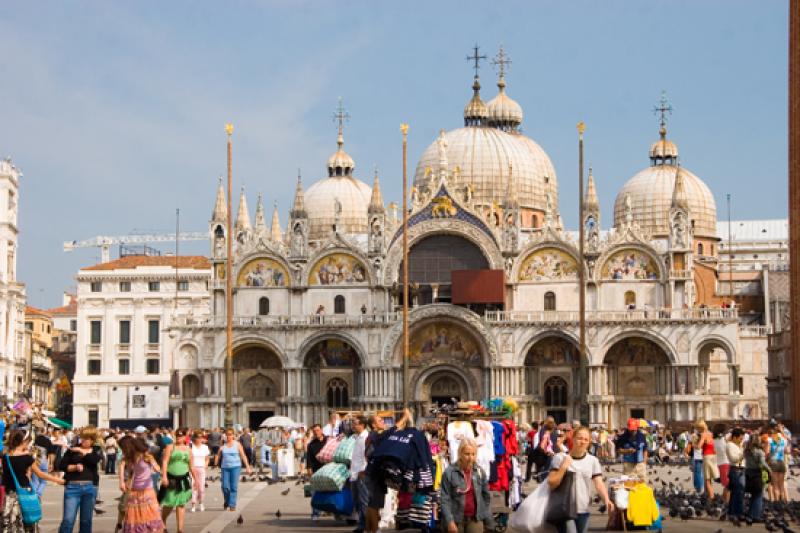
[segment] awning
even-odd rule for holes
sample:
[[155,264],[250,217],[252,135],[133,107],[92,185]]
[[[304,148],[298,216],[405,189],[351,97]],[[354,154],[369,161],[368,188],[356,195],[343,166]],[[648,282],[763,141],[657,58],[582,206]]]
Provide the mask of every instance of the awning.
[[48,417],[48,422],[55,426],[65,429],[72,429],[72,424],[70,424],[70,423],[55,417]]

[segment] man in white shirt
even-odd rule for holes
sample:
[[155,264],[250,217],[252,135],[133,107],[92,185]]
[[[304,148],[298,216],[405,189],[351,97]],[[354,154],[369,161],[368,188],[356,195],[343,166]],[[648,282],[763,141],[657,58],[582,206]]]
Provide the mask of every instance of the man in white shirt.
[[323,427],[323,435],[326,437],[335,437],[338,435],[340,427],[340,419],[338,413],[333,413],[330,417],[329,423]]
[[365,416],[360,415],[353,418],[353,427],[355,439],[350,465],[350,474],[351,490],[353,495],[354,509],[358,516],[358,524],[354,532],[359,533],[363,533],[365,526],[365,515],[369,501],[369,494],[366,477],[367,458],[366,457],[366,442],[369,435],[367,428],[367,420]]

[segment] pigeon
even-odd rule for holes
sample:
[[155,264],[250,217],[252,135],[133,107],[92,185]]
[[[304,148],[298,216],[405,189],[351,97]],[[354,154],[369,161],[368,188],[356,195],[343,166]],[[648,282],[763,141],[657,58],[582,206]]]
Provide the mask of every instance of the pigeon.
[[604,514],[606,512],[607,508],[608,507],[604,504],[602,504],[598,509],[598,511],[602,514]]
[[284,496],[288,495],[290,491],[290,488],[288,488],[283,491],[280,493]]
[[106,511],[101,509],[97,507],[95,507],[94,512],[99,515],[102,515],[106,513]]
[[277,510],[275,514],[275,517],[278,519],[280,519],[282,515],[281,511],[279,510]]
[[244,522],[243,516],[240,514],[236,521],[239,526],[241,526]]

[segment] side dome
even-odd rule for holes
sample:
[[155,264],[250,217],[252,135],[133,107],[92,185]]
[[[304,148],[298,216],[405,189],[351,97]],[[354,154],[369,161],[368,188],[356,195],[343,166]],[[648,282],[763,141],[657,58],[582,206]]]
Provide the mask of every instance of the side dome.
[[523,120],[523,112],[520,104],[507,95],[505,91],[505,81],[501,78],[498,84],[499,91],[498,95],[488,102],[487,106],[488,114],[488,125],[507,131],[517,131]]
[[654,238],[665,238],[669,236],[669,212],[671,207],[677,173],[679,170],[683,178],[690,218],[694,226],[694,236],[717,239],[716,225],[717,221],[715,200],[711,191],[703,181],[685,168],[674,165],[663,164],[651,166],[642,170],[630,179],[618,192],[614,207],[614,224],[618,227],[624,225],[626,217],[625,197],[629,195],[633,220]]
[[367,210],[371,196],[371,188],[366,184],[351,176],[332,176],[317,182],[310,186],[304,193],[304,201],[309,223],[309,240],[323,240],[329,235],[336,220],[337,200],[340,205],[341,209],[339,217],[340,232],[345,234],[360,233],[366,233],[368,228]]
[[[454,174],[450,181],[453,192],[462,190],[469,183],[473,188],[473,201],[476,206],[492,206],[503,202],[508,186],[509,168],[512,168],[512,176],[520,205],[524,209],[545,212],[547,205],[546,193],[550,193],[550,202],[553,212],[557,212],[557,182],[555,170],[550,159],[542,148],[532,140],[518,134],[513,134],[491,127],[464,127],[447,132],[443,135],[449,172]],[[427,186],[438,173],[440,161],[439,152],[440,140],[431,143],[420,158],[415,171],[414,186],[421,187]]]

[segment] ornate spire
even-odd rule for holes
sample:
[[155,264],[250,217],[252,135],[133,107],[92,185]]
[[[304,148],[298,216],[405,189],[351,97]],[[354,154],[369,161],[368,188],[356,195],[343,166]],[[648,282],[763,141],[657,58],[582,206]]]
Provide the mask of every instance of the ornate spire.
[[271,240],[275,242],[282,242],[283,238],[280,223],[277,202],[275,202],[272,216],[271,227]]
[[506,70],[511,63],[510,59],[505,52],[502,44],[497,55],[491,62],[498,69],[498,80],[497,84],[499,91],[498,95],[490,101],[487,105],[488,116],[487,121],[488,125],[510,132],[517,132],[523,118],[523,114],[521,106],[506,94],[505,89],[506,86],[505,77]]
[[222,182],[222,176],[219,177],[219,182],[216,196],[215,205],[212,215],[212,220],[217,221],[223,221],[227,220],[227,209],[224,190]]
[[473,97],[464,108],[464,114],[465,126],[479,126],[488,118],[488,110],[485,104],[480,97],[480,92],[481,86],[479,80],[479,63],[481,59],[486,59],[486,55],[480,55],[477,43],[473,49],[473,55],[466,57],[468,61],[474,62],[474,81],[472,86],[473,92]]
[[244,187],[242,187],[240,196],[239,205],[235,227],[237,231],[244,230],[250,230],[252,227],[250,221],[249,215],[249,211],[247,206],[245,193],[244,191]]
[[255,218],[255,232],[261,234],[266,233],[266,227],[264,210],[263,203],[263,199],[261,194],[259,194],[258,197]]
[[369,207],[368,208],[368,212],[373,213],[381,213],[385,211],[382,198],[380,187],[378,171],[376,166],[374,173],[374,179]]
[[338,123],[337,150],[328,160],[328,169],[329,177],[338,176],[351,176],[354,168],[354,161],[343,149],[344,142],[343,137],[343,133],[344,123],[348,121],[350,116],[344,109],[341,96],[338,106],[333,116],[334,121]]
[[592,167],[590,164],[588,175],[588,182],[587,189],[585,194],[584,203],[584,207],[586,211],[593,210],[599,210],[599,203],[597,195],[595,183],[593,175]]
[[662,91],[661,97],[658,106],[653,106],[653,113],[659,116],[659,125],[660,123],[659,133],[662,140],[666,139],[666,134],[667,114],[671,115],[673,109],[666,96],[666,91]]
[[441,129],[437,141],[439,160],[439,174],[446,177],[448,165],[447,150],[448,144],[446,138],[446,133],[444,129]]
[[504,205],[505,209],[515,208],[519,207],[518,197],[517,192],[515,179],[514,181],[513,177],[513,162],[509,160],[508,171],[508,180],[505,200]]
[[304,202],[304,194],[301,181],[301,174],[299,168],[298,170],[297,183],[296,188],[291,215],[292,218],[303,218],[307,217]]
[[653,113],[659,116],[659,140],[652,144],[649,152],[649,156],[651,160],[651,165],[673,165],[677,164],[678,158],[678,150],[676,144],[666,138],[667,134],[666,123],[667,125],[667,115],[671,115],[673,110],[666,97],[665,91],[662,91],[661,99],[658,106],[653,106]]
[[687,210],[689,206],[688,197],[685,187],[684,177],[680,167],[680,165],[677,165],[672,200],[672,207]]

